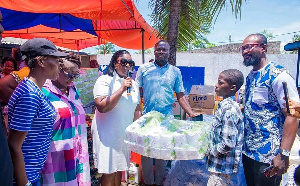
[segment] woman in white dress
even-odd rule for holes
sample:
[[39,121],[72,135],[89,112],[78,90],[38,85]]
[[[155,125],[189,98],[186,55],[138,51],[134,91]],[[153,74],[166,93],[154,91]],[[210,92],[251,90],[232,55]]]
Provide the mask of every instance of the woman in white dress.
[[[120,186],[122,174],[121,171],[126,170],[129,166],[129,156],[130,154],[124,141],[125,137],[125,128],[141,116],[141,109],[139,103],[139,91],[137,83],[130,77],[127,77],[129,70],[133,70],[135,64],[127,50],[118,50],[112,57],[106,74],[99,77],[96,82],[93,91],[96,107],[95,116],[92,123],[93,149],[95,165],[99,173],[103,173],[101,180],[101,185],[106,186]],[[131,88],[130,95],[126,94],[129,86]]]

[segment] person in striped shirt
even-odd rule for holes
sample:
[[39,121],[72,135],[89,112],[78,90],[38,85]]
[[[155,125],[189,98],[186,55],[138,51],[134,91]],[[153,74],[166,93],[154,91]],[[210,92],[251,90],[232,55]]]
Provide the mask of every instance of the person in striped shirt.
[[55,80],[59,74],[59,69],[58,58],[61,57],[67,56],[67,53],[59,52],[52,42],[43,38],[35,38],[27,41],[20,47],[21,53],[27,57],[26,61],[30,71],[29,75],[17,86],[9,100],[8,107],[8,117],[9,129],[8,142],[14,168],[14,179],[17,185],[39,185],[40,173],[46,159],[49,149],[55,116],[55,111],[50,102],[43,93],[41,89],[47,78]]

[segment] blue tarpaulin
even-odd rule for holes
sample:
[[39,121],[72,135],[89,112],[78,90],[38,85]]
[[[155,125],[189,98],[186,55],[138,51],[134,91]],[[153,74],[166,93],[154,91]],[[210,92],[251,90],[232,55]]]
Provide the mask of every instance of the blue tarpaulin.
[[[205,67],[194,67],[176,66],[180,69],[182,76],[184,87],[186,92],[189,93],[192,86],[193,85],[204,85],[205,81]],[[99,69],[104,75],[106,71],[108,66],[108,65],[100,65]],[[135,66],[135,72],[138,70],[139,66]],[[133,76],[134,79],[135,75],[135,73]]]
[[3,16],[3,20],[2,24],[5,30],[8,31],[22,29],[24,29],[42,24],[43,25],[53,28],[60,29],[66,31],[73,31],[79,29],[86,32],[91,34],[97,36],[93,26],[92,21],[88,19],[84,19],[73,16],[69,14],[46,13],[37,13],[21,12],[7,9],[3,8],[0,7],[0,11],[1,11]]

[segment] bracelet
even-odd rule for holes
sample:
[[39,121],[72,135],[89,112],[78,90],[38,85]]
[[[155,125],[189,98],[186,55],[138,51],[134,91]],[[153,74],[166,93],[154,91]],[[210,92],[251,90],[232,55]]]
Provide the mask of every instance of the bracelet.
[[25,186],[32,186],[31,181],[30,183],[29,179]]
[[290,155],[290,151],[284,149],[280,149],[280,154],[284,156],[289,157]]
[[18,74],[13,71],[13,72],[10,73],[18,84],[22,81]]

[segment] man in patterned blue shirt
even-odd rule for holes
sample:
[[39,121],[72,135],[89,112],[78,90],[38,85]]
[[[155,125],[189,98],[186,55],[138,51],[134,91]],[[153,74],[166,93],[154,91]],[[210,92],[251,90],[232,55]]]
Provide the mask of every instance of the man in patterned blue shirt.
[[[138,82],[139,86],[143,88],[144,102],[143,115],[151,111],[157,111],[167,115],[173,114],[172,107],[174,100],[174,92],[176,93],[177,99],[181,106],[192,119],[195,115],[188,104],[184,97],[184,89],[180,70],[176,67],[168,64],[169,51],[170,47],[166,41],[162,40],[156,43],[154,52],[155,56],[155,62],[151,63],[147,63],[139,68],[136,77],[136,81]],[[164,160],[156,159],[155,164],[155,178],[153,172],[153,159],[148,157],[143,156],[141,161],[144,181],[146,185],[150,185],[154,184],[159,185],[163,185],[163,180],[165,173],[166,161]]]
[[207,184],[208,186],[223,185],[231,185],[230,180],[233,174],[237,173],[240,163],[242,152],[242,148],[244,133],[244,128],[243,115],[240,108],[238,103],[234,101],[232,97],[240,88],[244,84],[244,79],[243,75],[239,70],[233,69],[229,69],[221,72],[219,76],[217,84],[215,86],[215,91],[218,96],[222,96],[223,99],[218,105],[212,125],[210,137],[210,144],[207,153],[206,163],[208,171],[210,172],[209,179]]
[[[281,180],[281,175],[286,172],[289,164],[289,154],[295,138],[298,126],[298,119],[294,118],[286,113],[283,106],[284,100],[283,101],[284,94],[282,82],[287,82],[289,95],[291,99],[299,101],[299,99],[294,79],[290,76],[285,68],[267,60],[266,56],[267,48],[267,40],[265,36],[261,34],[251,34],[244,39],[241,49],[242,55],[244,59],[244,65],[253,67],[253,69],[246,78],[244,114],[245,130],[244,135],[243,164],[247,185],[279,185]],[[271,172],[270,177],[266,177],[263,170],[271,164],[273,165]]]

